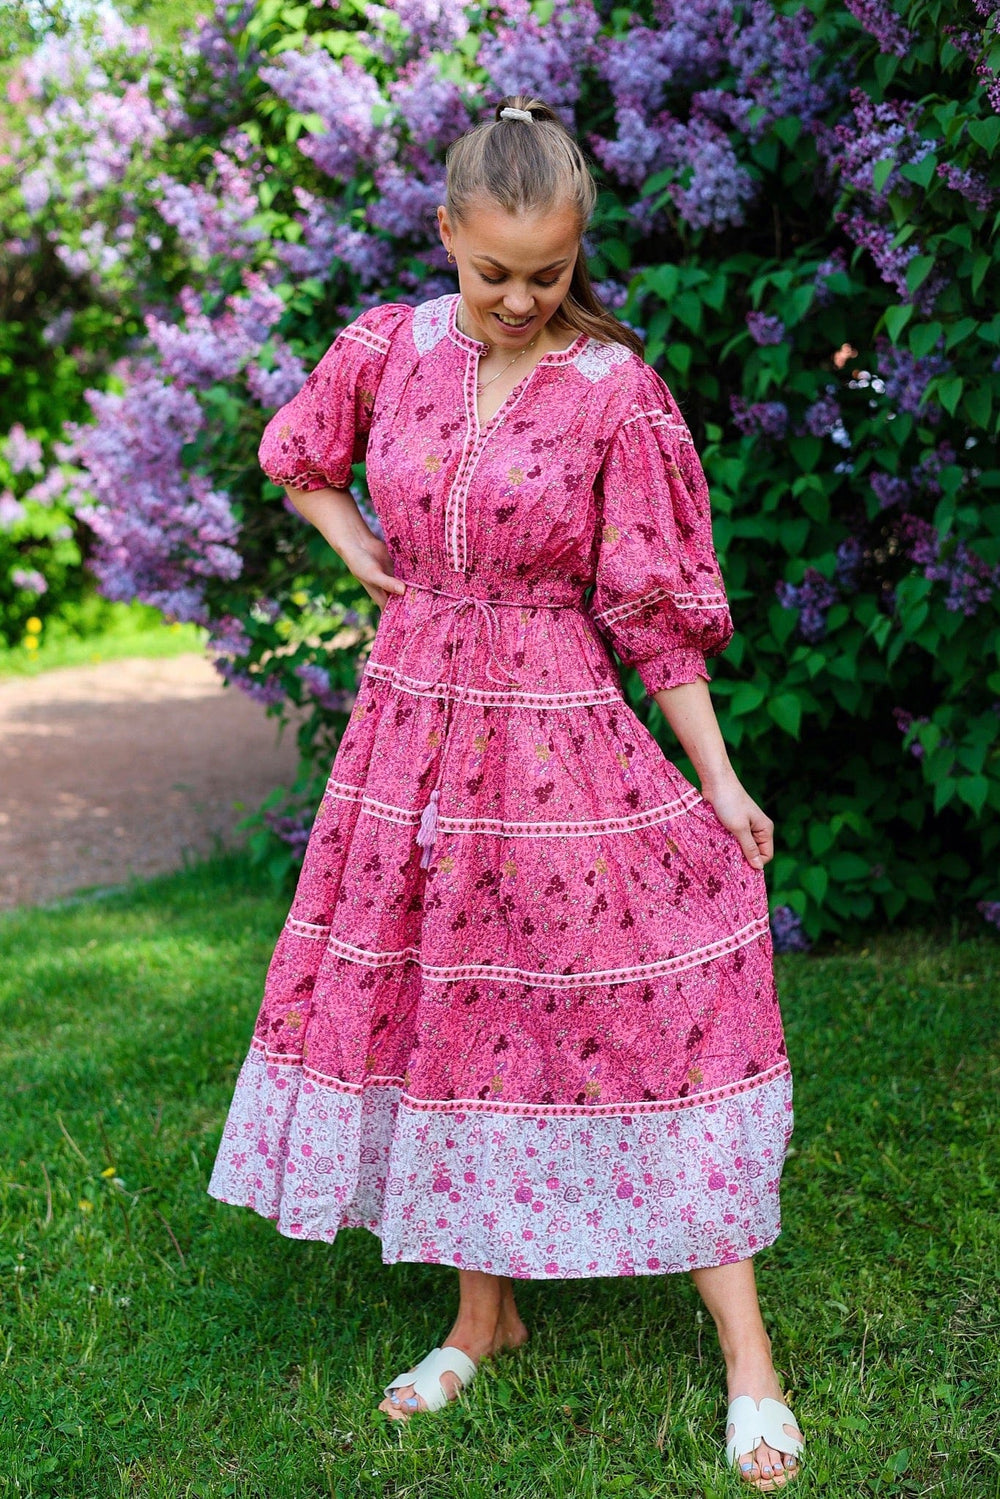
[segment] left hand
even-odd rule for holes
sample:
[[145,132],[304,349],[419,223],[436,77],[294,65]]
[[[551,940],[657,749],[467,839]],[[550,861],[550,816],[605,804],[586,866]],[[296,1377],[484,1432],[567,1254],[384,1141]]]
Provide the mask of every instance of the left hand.
[[702,786],[702,794],[713,807],[721,823],[737,837],[748,863],[755,869],[761,869],[773,858],[774,848],[773,837],[774,823],[753,800],[736,777],[732,776],[716,786]]

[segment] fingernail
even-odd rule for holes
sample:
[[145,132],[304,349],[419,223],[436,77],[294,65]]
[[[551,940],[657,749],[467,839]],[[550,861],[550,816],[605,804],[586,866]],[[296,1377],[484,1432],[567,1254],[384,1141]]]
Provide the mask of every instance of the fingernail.
[[752,1466],[750,1462],[746,1462],[741,1465],[742,1469],[745,1473],[750,1471]]

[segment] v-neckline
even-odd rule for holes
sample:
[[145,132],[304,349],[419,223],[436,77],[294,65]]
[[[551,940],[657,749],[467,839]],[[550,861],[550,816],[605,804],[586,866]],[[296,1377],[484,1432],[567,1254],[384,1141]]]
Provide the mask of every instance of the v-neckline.
[[583,331],[565,349],[546,351],[514,386],[494,413],[484,423],[480,419],[476,387],[479,361],[483,354],[489,352],[489,345],[462,332],[457,323],[457,312],[461,293],[453,293],[448,318],[448,331],[454,342],[466,350],[467,355],[475,356],[473,361],[466,360],[466,383],[467,403],[477,442],[481,440],[514,402],[515,396],[519,399],[536,369],[543,365],[570,363],[590,336]]

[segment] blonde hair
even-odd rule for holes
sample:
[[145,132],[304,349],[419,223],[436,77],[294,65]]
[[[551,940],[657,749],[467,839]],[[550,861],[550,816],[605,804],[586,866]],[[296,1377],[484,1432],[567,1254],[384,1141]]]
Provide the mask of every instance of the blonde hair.
[[[578,142],[548,105],[532,95],[505,96],[496,106],[493,119],[478,123],[452,142],[446,152],[446,205],[449,217],[461,224],[480,201],[492,202],[512,214],[536,212],[567,205],[576,213],[581,242],[569,290],[551,320],[552,327],[586,333],[600,341],[623,343],[643,358],[645,349],[639,335],[622,324],[602,303],[593,289],[581,241],[597,202],[597,190],[588,162]],[[518,109],[531,114],[531,121],[500,116],[503,109]]]

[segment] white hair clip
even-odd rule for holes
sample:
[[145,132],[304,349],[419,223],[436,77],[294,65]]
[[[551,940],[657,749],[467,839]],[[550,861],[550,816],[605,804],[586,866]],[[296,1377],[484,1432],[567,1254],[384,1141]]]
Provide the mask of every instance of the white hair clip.
[[528,111],[512,107],[505,107],[500,113],[499,118],[504,118],[519,119],[534,123],[534,116]]

